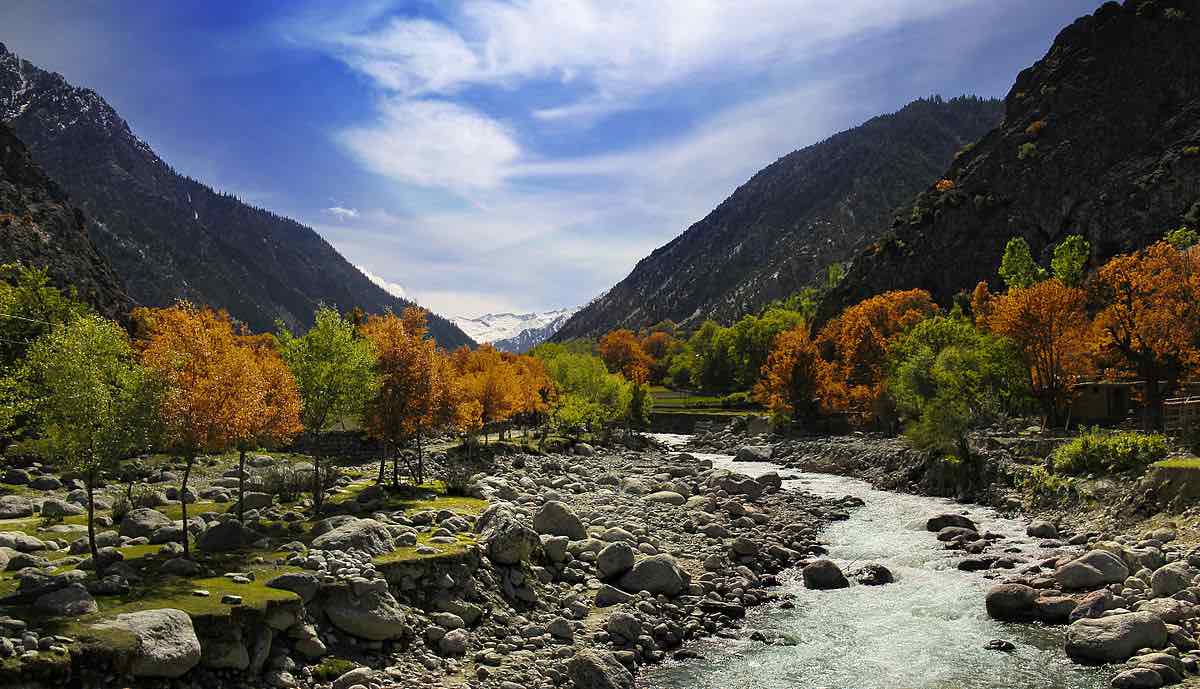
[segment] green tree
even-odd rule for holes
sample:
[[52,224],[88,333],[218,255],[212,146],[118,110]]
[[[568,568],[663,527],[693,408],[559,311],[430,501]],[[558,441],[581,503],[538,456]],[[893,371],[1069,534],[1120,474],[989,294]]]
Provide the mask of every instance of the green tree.
[[1051,273],[1069,287],[1078,287],[1082,284],[1085,274],[1086,265],[1090,254],[1090,244],[1080,235],[1071,235],[1055,247],[1051,264]]
[[1200,243],[1200,234],[1194,230],[1187,227],[1181,227],[1177,229],[1169,232],[1165,236],[1166,241],[1180,251],[1184,251]]
[[632,398],[632,385],[618,374],[609,373],[603,361],[596,355],[574,353],[562,345],[552,344],[538,347],[531,353],[542,361],[548,374],[559,393],[550,413],[556,426],[565,433],[577,438],[583,432],[597,432],[610,423],[625,418]]
[[1008,289],[1028,287],[1046,278],[1046,272],[1033,260],[1029,244],[1022,237],[1014,237],[1008,241],[1002,259],[1000,270],[1000,275]]
[[802,313],[779,308],[769,308],[760,316],[751,315],[744,317],[728,330],[728,353],[733,369],[733,384],[742,389],[749,389],[755,385],[766,362],[778,335],[804,325],[806,321]]
[[156,413],[161,387],[156,379],[136,361],[126,333],[117,324],[91,314],[57,326],[33,345],[28,356],[27,379],[35,400],[34,409],[39,426],[54,455],[61,459],[66,468],[82,478],[86,487],[88,504],[88,541],[93,560],[99,565],[94,526],[94,490],[101,472],[114,469],[120,461],[149,448],[155,435]]
[[632,430],[639,430],[647,428],[650,423],[650,419],[653,408],[653,399],[650,395],[647,386],[641,383],[634,383],[631,387],[629,401],[626,414],[628,428]]
[[[358,336],[354,325],[339,315],[336,310],[322,306],[317,309],[313,327],[302,336],[296,337],[282,327],[277,335],[279,352],[295,379],[301,398],[301,422],[306,432],[312,435],[315,447],[319,447],[319,436],[344,420],[359,417],[379,386],[374,349],[369,341]],[[314,451],[314,473],[312,487],[314,507],[319,512],[323,504],[324,490],[320,451]]]

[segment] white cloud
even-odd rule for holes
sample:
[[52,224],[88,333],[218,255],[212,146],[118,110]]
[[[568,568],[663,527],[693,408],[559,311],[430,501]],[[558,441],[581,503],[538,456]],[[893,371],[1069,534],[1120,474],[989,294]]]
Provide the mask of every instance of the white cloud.
[[356,218],[360,215],[357,209],[338,206],[333,206],[325,209],[325,211],[338,218],[343,220]]
[[361,265],[354,266],[372,282],[393,296],[404,299],[409,298],[404,287],[398,283],[390,282],[383,278],[373,273]]

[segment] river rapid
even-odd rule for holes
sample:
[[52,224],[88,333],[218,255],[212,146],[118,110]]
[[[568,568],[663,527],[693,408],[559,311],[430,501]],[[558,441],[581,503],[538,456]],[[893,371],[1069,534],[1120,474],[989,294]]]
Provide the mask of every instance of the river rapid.
[[[702,659],[669,662],[647,670],[637,684],[643,689],[1094,689],[1108,686],[1110,671],[1076,666],[1062,653],[1064,627],[999,623],[987,617],[982,600],[991,582],[980,573],[964,573],[955,568],[962,555],[945,549],[924,527],[924,520],[935,513],[965,509],[951,500],[878,491],[861,481],[831,475],[788,472],[768,463],[733,462],[731,456],[690,452],[719,466],[752,476],[775,470],[792,479],[784,481],[784,489],[802,489],[825,497],[858,496],[866,505],[851,512],[850,520],[835,523],[824,535],[831,559],[848,572],[865,563],[882,563],[894,573],[895,583],[878,587],[856,585],[836,591],[805,590],[797,572],[785,576],[784,591],[795,595],[793,610],[768,605],[749,613],[745,627],[791,638],[796,645],[768,645],[743,638],[710,640],[691,647]],[[1025,536],[1026,521],[1006,519],[986,507],[969,506],[969,514],[983,529],[1005,535],[1006,542],[1026,552],[1037,552],[1035,541]],[[992,639],[1007,639],[1017,647],[1009,653],[983,648]],[[663,434],[655,437],[672,446],[686,442],[687,436]]]

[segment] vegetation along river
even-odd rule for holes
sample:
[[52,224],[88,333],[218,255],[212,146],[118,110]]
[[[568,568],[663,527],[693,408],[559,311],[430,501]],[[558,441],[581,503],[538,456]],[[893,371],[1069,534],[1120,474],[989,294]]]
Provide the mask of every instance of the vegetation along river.
[[[749,613],[746,628],[790,638],[796,645],[769,645],[748,639],[707,641],[692,648],[703,658],[669,663],[650,669],[638,682],[645,689],[1012,689],[1091,689],[1108,686],[1108,671],[1075,665],[1062,653],[1063,630],[997,622],[986,617],[983,601],[988,579],[955,569],[957,555],[941,548],[934,535],[923,528],[929,515],[964,508],[949,500],[874,490],[864,482],[826,474],[792,473],[785,486],[827,496],[853,495],[865,499],[865,506],[851,512],[850,520],[835,523],[825,534],[830,557],[847,571],[866,563],[881,563],[892,571],[897,581],[886,586],[857,586],[835,591],[806,590],[796,572],[785,580],[786,591],[795,594],[794,609],[764,608]],[[984,528],[1004,535],[1009,543],[1026,551],[1037,549],[1021,521],[1002,518],[992,510],[971,505],[970,514]],[[743,474],[756,475],[779,469],[768,463],[733,462],[731,456],[691,453]],[[1016,645],[1012,652],[986,650],[985,643],[1002,638]],[[682,442],[683,436],[659,436],[667,442]]]

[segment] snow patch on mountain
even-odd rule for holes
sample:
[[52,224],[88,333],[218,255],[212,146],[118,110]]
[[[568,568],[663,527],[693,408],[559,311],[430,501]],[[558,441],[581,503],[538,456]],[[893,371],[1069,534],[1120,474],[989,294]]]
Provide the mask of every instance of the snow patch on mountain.
[[373,283],[395,297],[403,299],[408,299],[407,293],[403,286],[397,283],[390,282],[381,277],[370,272],[363,265],[354,266],[366,277]]
[[451,320],[478,343],[491,343],[503,351],[523,352],[528,350],[552,336],[579,308],[563,309],[522,314],[506,313],[486,314],[475,318],[457,317]]

